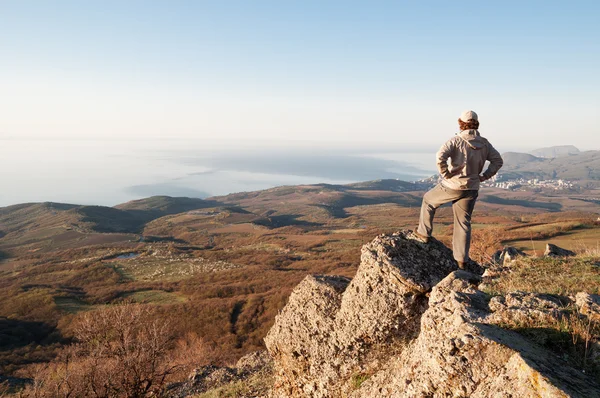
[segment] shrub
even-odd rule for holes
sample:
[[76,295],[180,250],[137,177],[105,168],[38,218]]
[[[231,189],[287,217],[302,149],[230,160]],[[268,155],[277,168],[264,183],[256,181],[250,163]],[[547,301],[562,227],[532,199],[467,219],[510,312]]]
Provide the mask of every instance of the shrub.
[[473,230],[470,251],[470,258],[480,264],[487,264],[491,263],[492,258],[494,251],[501,247],[501,238],[503,234],[501,230],[497,228],[485,228],[483,229],[479,229]]
[[149,309],[143,305],[128,304],[85,313],[74,328],[76,343],[63,349],[55,360],[48,364],[37,366],[33,384],[25,389],[24,396],[46,398],[75,396],[140,398],[149,396],[158,397],[162,396],[167,377],[175,371],[177,366],[170,363],[169,352],[173,345],[173,338],[166,322],[152,319]]

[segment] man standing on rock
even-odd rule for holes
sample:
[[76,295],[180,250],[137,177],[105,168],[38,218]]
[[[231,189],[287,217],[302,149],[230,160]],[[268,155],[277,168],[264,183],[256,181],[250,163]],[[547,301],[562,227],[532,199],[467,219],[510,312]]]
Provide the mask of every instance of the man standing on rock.
[[[416,231],[417,235],[427,243],[432,233],[434,216],[437,208],[447,203],[452,202],[454,217],[453,244],[453,255],[460,268],[464,268],[469,259],[469,252],[471,236],[471,218],[477,197],[480,183],[493,177],[503,165],[503,161],[498,151],[478,131],[479,125],[478,116],[473,110],[464,111],[458,121],[461,131],[443,145],[436,155],[438,169],[443,181],[424,195],[420,215],[419,225]],[[481,174],[486,161],[490,162],[486,171]],[[447,162],[450,158],[450,168]]]

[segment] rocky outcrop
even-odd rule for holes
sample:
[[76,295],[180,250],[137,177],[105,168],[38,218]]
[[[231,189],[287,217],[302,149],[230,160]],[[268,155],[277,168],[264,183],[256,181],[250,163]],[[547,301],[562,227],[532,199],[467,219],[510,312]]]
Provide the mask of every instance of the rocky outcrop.
[[548,295],[520,294],[498,297],[490,301],[486,295],[477,289],[473,276],[463,272],[455,272],[435,287],[431,295],[429,309],[423,316],[421,322],[421,334],[404,352],[402,357],[391,367],[374,376],[361,390],[356,392],[355,397],[402,397],[425,396],[444,397],[448,396],[481,397],[580,397],[599,396],[600,388],[594,381],[562,361],[553,353],[540,347],[513,330],[507,329],[506,325],[530,325],[532,329],[546,319],[560,319],[566,304],[560,298]]
[[576,253],[572,251],[567,249],[561,248],[560,247],[550,243],[549,242],[546,246],[545,253],[544,251],[544,256],[551,257],[565,257],[574,256],[577,254]]
[[[600,396],[600,387],[594,379],[575,369],[551,352],[533,343],[517,331],[519,326],[529,325],[533,328],[545,321],[560,321],[573,302],[566,297],[517,293],[491,298],[478,289],[479,276],[457,268],[450,251],[434,239],[427,245],[412,236],[409,230],[390,236],[381,236],[363,247],[361,264],[353,281],[336,277],[307,277],[292,293],[288,304],[278,316],[265,341],[269,352],[273,356],[276,382],[272,392],[274,397],[331,397],[350,396],[355,398],[378,397],[583,397]],[[589,307],[592,301],[582,297]]]
[[264,391],[255,391],[247,380],[253,377],[259,377],[272,373],[272,360],[265,350],[254,352],[246,355],[239,359],[237,363],[233,367],[225,366],[221,367],[210,365],[201,367],[193,370],[186,381],[172,384],[167,387],[165,395],[171,398],[186,398],[209,392],[215,394],[219,394],[214,390],[236,383],[246,383],[245,391],[248,397],[265,396]]
[[348,377],[358,370],[370,352],[368,348],[417,335],[419,325],[418,320],[427,307],[426,293],[437,283],[457,267],[450,250],[433,238],[426,244],[414,237],[409,230],[390,236],[380,236],[363,247],[360,266],[353,280],[337,277],[309,276],[293,291],[285,308],[277,317],[273,327],[265,338],[266,347],[276,362],[276,391],[284,396],[298,396],[325,397],[341,390]]

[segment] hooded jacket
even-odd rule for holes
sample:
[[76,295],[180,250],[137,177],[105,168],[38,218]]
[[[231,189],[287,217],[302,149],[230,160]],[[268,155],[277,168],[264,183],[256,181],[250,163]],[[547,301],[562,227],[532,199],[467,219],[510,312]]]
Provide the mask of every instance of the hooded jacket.
[[[450,189],[459,190],[478,190],[480,185],[480,175],[487,160],[491,163],[483,174],[483,179],[486,180],[494,176],[503,165],[503,161],[501,156],[488,140],[481,136],[477,130],[464,130],[457,134],[443,145],[436,155],[438,170],[443,178],[442,185]],[[448,159],[450,159],[450,167],[448,164]]]

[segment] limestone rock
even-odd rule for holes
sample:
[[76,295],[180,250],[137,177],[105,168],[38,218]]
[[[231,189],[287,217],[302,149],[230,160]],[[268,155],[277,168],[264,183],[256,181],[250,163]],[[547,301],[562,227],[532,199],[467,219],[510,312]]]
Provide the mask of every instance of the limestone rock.
[[576,253],[570,250],[561,248],[553,244],[549,243],[546,245],[546,249],[544,253],[544,256],[553,257],[565,257],[574,256],[577,254]]
[[262,350],[249,353],[238,360],[235,366],[238,373],[243,373],[254,372],[271,366],[273,361],[266,350]]
[[[434,288],[430,297],[429,308],[423,315],[421,321],[421,331],[417,339],[406,348],[401,357],[393,360],[388,368],[377,373],[360,387],[351,397],[357,398],[376,397],[549,397],[578,397],[599,396],[600,388],[594,381],[564,363],[553,354],[533,344],[517,333],[495,325],[494,313],[488,305],[486,295],[477,289],[475,276],[460,270],[450,275]],[[528,297],[534,301],[538,299],[553,308],[559,306],[553,299]],[[504,301],[510,304],[511,299]]]
[[409,230],[389,236],[379,236],[362,248],[361,264],[353,280],[349,284],[347,279],[309,276],[294,289],[285,308],[276,318],[275,323],[265,339],[266,346],[275,362],[277,371],[275,392],[284,396],[295,396],[328,397],[340,390],[347,377],[358,369],[369,347],[387,343],[400,336],[413,336],[417,331],[419,318],[427,306],[426,293],[449,273],[458,268],[450,250],[433,238],[426,244],[421,241]]
[[507,246],[502,249],[497,251],[492,257],[492,262],[496,264],[507,265],[514,261],[519,257],[526,257],[527,255],[526,253],[516,248],[511,246]]
[[489,317],[487,321],[494,324],[515,323],[517,324],[540,323],[553,320],[560,321],[561,317],[565,315],[565,308],[572,303],[570,299],[566,297],[547,294],[539,294],[520,292],[513,292],[503,296],[497,296],[492,298],[489,303],[489,307],[493,313]]
[[350,281],[345,278],[318,276],[307,276],[293,291],[286,306],[276,318],[275,323],[265,339],[265,344],[276,365],[276,388],[290,396],[309,396],[335,381],[335,377],[346,360],[340,352],[341,348],[337,345],[334,336],[335,332],[334,317],[341,303],[341,294]]
[[[193,370],[185,382],[172,384],[167,387],[166,396],[173,398],[185,398],[208,392],[232,383],[245,382],[251,377],[255,375],[262,375],[272,372],[272,362],[271,358],[267,352],[263,350],[250,353],[240,358],[234,367],[219,367],[211,365],[201,367]],[[244,396],[250,397],[267,396],[267,391],[254,391],[248,385],[245,391],[249,394]]]
[[[533,343],[506,325],[536,325],[538,321],[560,320],[573,304],[570,299],[558,296],[518,292],[491,298],[477,288],[481,277],[467,271],[457,270],[451,251],[434,239],[426,244],[414,237],[409,230],[390,236],[380,236],[363,247],[360,266],[354,279],[309,276],[294,290],[287,305],[277,317],[273,327],[265,339],[267,349],[274,360],[275,382],[272,392],[273,397],[446,397],[585,397],[600,396],[600,385],[591,377],[574,369],[556,355]],[[577,296],[578,307],[593,308],[595,297]]]
[[582,314],[586,315],[596,322],[600,322],[600,295],[588,294],[584,292],[579,292],[575,297],[575,302],[577,307]]
[[204,392],[211,389],[228,383],[237,379],[237,374],[236,369],[228,367],[219,367],[211,365],[207,365],[193,370],[189,376],[187,381],[170,385],[167,388],[168,396],[175,398],[184,398],[199,393]]

